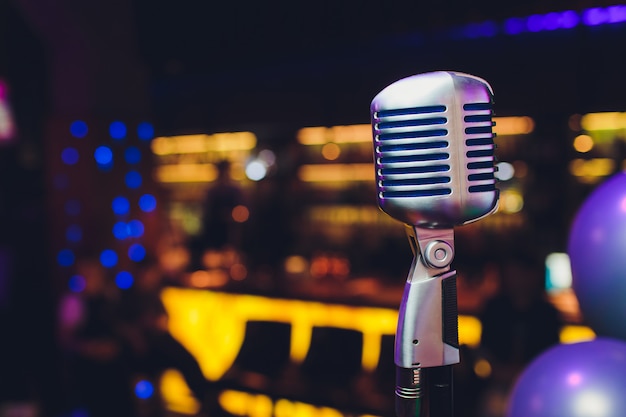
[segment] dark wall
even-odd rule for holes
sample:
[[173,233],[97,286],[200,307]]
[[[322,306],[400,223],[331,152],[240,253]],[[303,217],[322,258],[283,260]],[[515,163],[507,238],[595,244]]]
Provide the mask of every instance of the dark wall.
[[206,75],[157,76],[153,83],[153,96],[158,122],[165,131],[185,128],[211,130],[232,129],[249,124],[275,124],[299,126],[363,123],[368,121],[370,100],[385,86],[402,77],[433,70],[457,70],[483,77],[494,87],[497,115],[550,115],[567,118],[569,114],[623,109],[626,105],[626,83],[623,79],[626,57],[620,52],[626,38],[626,24],[590,28],[582,26],[569,30],[512,36],[502,35],[491,38],[455,40],[434,34],[420,37],[397,37],[370,43],[358,43],[330,49],[324,53],[293,61],[266,64],[254,70],[243,67]]

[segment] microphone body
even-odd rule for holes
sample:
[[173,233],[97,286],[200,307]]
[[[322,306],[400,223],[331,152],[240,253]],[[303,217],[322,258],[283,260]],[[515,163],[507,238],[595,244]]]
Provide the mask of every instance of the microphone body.
[[[456,286],[456,272],[450,268],[454,255],[454,227],[475,221],[494,212],[498,202],[495,174],[492,109],[493,91],[487,82],[477,77],[461,73],[439,71],[415,75],[398,81],[383,89],[371,102],[371,119],[374,142],[374,158],[378,204],[384,212],[405,224],[414,257],[408,276],[400,308],[396,335],[394,360],[397,367],[396,386],[396,412],[398,416],[418,416],[422,408],[423,368],[447,367],[459,362],[458,321]],[[431,392],[426,394],[440,399],[449,396],[450,405],[430,404],[428,408],[432,417],[438,407],[451,416],[452,386],[441,382],[439,376],[432,390],[443,389],[446,394]]]

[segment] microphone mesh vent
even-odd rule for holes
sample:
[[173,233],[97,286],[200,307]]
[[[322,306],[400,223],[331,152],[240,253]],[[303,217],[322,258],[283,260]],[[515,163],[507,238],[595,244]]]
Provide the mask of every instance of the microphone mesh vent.
[[492,103],[467,103],[463,105],[466,138],[465,141],[466,147],[468,192],[472,193],[485,192],[493,192],[496,188],[494,157],[494,147],[493,118]]
[[440,174],[450,170],[449,159],[451,155],[447,151],[449,144],[447,137],[448,131],[445,126],[448,119],[444,115],[447,106],[439,105],[387,110],[380,110],[374,114],[376,169],[382,198],[402,198],[425,197],[451,194],[450,177]]

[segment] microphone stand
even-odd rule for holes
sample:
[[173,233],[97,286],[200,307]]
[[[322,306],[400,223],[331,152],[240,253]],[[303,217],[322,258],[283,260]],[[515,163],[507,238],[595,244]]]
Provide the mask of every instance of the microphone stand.
[[428,229],[407,225],[407,234],[414,256],[401,303],[395,342],[396,386],[396,417],[453,417],[453,392],[452,365],[459,362],[458,325],[458,316],[456,286],[456,272],[449,269],[454,256],[453,229]]

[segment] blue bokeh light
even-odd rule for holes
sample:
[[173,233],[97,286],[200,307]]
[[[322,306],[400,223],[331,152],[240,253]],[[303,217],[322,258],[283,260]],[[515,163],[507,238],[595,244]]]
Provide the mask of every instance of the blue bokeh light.
[[129,146],[125,151],[124,155],[125,159],[128,164],[136,164],[140,162],[141,160],[141,152],[138,147],[133,146]]
[[549,13],[544,16],[543,25],[545,30],[549,30],[549,31],[558,29],[562,27],[562,13],[552,12],[550,13]]
[[68,284],[68,288],[73,292],[77,293],[81,292],[85,289],[86,285],[86,282],[84,277],[80,275],[74,275],[69,279]]
[[133,275],[130,272],[126,271],[121,271],[116,274],[115,279],[116,286],[121,289],[127,289],[131,287],[133,285],[134,281]]
[[117,240],[123,240],[129,237],[127,224],[124,222],[118,222],[114,224],[113,229],[113,234]]
[[85,122],[80,120],[76,120],[71,123],[70,128],[70,132],[73,137],[78,138],[83,138],[87,135],[88,131],[88,127],[86,123]]
[[565,29],[569,29],[574,27],[578,25],[580,20],[579,16],[575,11],[569,10],[561,13],[561,27]]
[[114,250],[108,249],[101,251],[100,257],[100,261],[103,266],[108,268],[112,267],[116,265],[118,261],[118,256],[117,254]]
[[512,35],[516,35],[521,33],[525,30],[526,24],[524,18],[519,18],[513,17],[515,18],[510,18],[505,21],[504,26],[505,33]]
[[79,225],[73,224],[69,226],[68,226],[66,230],[66,239],[71,242],[78,242],[82,240],[82,236],[83,234],[82,229]]
[[79,200],[73,199],[71,199],[66,201],[64,207],[66,215],[67,214],[71,216],[76,216],[80,214],[81,210],[81,204]]
[[123,240],[127,238],[138,238],[144,235],[144,226],[142,222],[138,220],[132,220],[127,223],[122,221],[114,224],[113,229],[113,233],[115,237],[119,240]]
[[140,197],[139,202],[139,206],[142,211],[147,212],[151,212],[155,210],[157,205],[157,201],[155,197],[151,194],[145,194]]
[[130,210],[130,203],[128,199],[122,196],[118,196],[113,199],[112,204],[112,208],[114,213],[118,215],[123,215],[127,214]]
[[126,184],[128,188],[135,189],[139,188],[142,184],[142,178],[141,174],[137,171],[129,171],[125,176],[125,184]]
[[144,235],[144,227],[143,223],[139,220],[132,220],[127,223],[126,228],[127,226],[127,233],[129,237],[138,238]]
[[109,129],[109,133],[111,138],[118,140],[123,139],[126,137],[127,130],[126,126],[123,122],[119,121],[115,121],[110,124]]
[[94,157],[98,165],[106,166],[112,164],[113,160],[113,152],[109,147],[105,146],[99,146],[94,153]]
[[607,9],[609,15],[608,19],[609,23],[615,23],[626,22],[626,5],[615,5],[613,6],[609,6]]
[[538,32],[544,29],[544,16],[542,15],[536,14],[528,17],[526,24],[527,24],[527,28],[529,32]]
[[607,23],[609,15],[607,9],[596,7],[598,8],[594,8],[586,9],[583,13],[583,23],[588,26],[594,26],[602,24]]
[[154,387],[152,383],[146,380],[141,380],[136,383],[134,391],[136,396],[141,399],[147,399],[151,397],[154,393]]
[[151,123],[145,122],[143,122],[139,124],[137,128],[137,132],[139,139],[147,141],[153,139],[154,135],[154,129]]
[[146,251],[144,247],[140,244],[132,244],[128,249],[128,255],[129,259],[135,262],[139,262],[143,260],[144,259],[146,255]]
[[64,249],[60,251],[59,251],[57,255],[57,261],[60,266],[63,266],[68,267],[73,265],[75,261],[75,256],[72,250],[68,249]]
[[62,152],[61,157],[63,162],[68,165],[74,165],[78,162],[79,158],[79,154],[76,148],[72,147],[66,147]]

